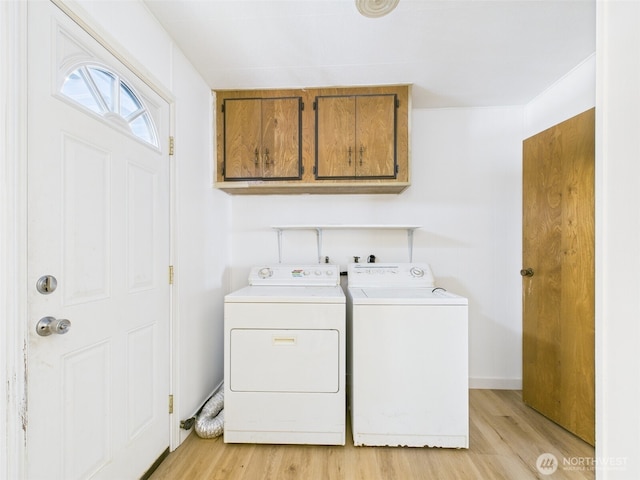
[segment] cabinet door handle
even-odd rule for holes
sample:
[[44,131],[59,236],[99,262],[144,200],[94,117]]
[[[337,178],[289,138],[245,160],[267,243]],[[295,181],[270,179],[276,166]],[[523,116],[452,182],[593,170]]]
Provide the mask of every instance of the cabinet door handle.
[[352,162],[352,148],[353,147],[349,146],[348,151],[348,165],[350,166]]
[[359,165],[362,166],[363,162],[363,155],[364,149],[363,145],[361,145],[359,150],[360,156],[359,161]]
[[254,157],[254,162],[255,166],[258,166],[259,162],[259,152],[257,146],[256,149],[254,151],[255,159]]
[[271,163],[269,155],[269,151],[268,148],[265,148],[264,159],[265,165],[269,165]]

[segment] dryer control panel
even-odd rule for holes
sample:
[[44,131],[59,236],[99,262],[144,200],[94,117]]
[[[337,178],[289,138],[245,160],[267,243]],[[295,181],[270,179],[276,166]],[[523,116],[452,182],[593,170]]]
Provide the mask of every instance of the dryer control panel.
[[274,265],[266,265],[253,267],[249,276],[249,285],[295,286],[335,286],[340,284],[340,274],[338,265],[328,264],[287,265],[283,264],[276,264]]
[[348,265],[348,287],[435,287],[434,278],[430,266],[425,263],[369,263],[365,264],[353,263]]

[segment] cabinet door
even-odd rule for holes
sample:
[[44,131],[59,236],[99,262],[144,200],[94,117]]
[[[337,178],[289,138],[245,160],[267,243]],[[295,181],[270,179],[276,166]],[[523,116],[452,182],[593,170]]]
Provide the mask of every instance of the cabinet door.
[[224,105],[224,165],[225,179],[262,178],[261,143],[261,99],[226,99]]
[[316,139],[317,145],[316,168],[316,178],[395,178],[396,163],[395,94],[383,95],[358,95],[350,96],[318,97],[316,107]]
[[356,142],[355,146],[356,152],[355,172],[357,177],[394,177],[396,161],[395,123],[395,95],[369,95],[356,97]]
[[333,96],[331,97],[317,97],[316,102],[316,178],[355,177],[355,96]]
[[286,98],[262,99],[262,141],[261,156],[264,178],[296,178],[300,177],[301,153],[301,134],[300,105],[301,99],[297,97]]

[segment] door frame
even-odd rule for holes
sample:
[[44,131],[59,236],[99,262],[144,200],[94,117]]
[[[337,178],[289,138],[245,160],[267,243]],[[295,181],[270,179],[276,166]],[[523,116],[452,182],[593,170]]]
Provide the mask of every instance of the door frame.
[[0,182],[3,186],[0,207],[0,236],[2,248],[0,252],[0,316],[6,319],[3,333],[0,337],[0,352],[4,352],[3,366],[0,370],[0,393],[7,399],[6,414],[0,418],[0,430],[4,432],[0,440],[0,465],[4,465],[0,475],[6,478],[25,478],[25,457],[26,388],[25,367],[27,338],[26,323],[27,296],[26,279],[27,268],[26,175],[27,87],[25,82],[27,77],[26,49],[27,45],[27,14],[26,2],[0,2],[1,50],[7,61],[0,64],[0,100],[7,116],[0,119],[0,130],[3,136],[2,153],[5,161],[0,163]]
[[[7,60],[0,65],[0,103],[7,115],[0,119],[0,133],[3,139],[0,151],[5,161],[0,163],[0,182],[4,187],[0,193],[0,298],[0,318],[6,319],[0,339],[0,350],[4,367],[0,368],[0,394],[7,399],[6,415],[0,416],[0,431],[5,432],[0,439],[0,478],[24,478],[26,471],[26,426],[28,409],[26,367],[28,353],[27,276],[27,162],[28,155],[27,102],[27,43],[28,2],[0,2],[0,50]],[[175,97],[155,78],[76,3],[69,0],[50,0],[52,4],[60,9],[169,104],[169,134],[173,137],[175,133]],[[169,320],[170,324],[169,363],[170,393],[179,391],[176,356],[179,334],[176,318],[176,289],[171,285],[169,296]],[[169,220],[170,264],[175,266],[176,225],[176,175],[175,156],[169,155],[169,183],[170,191]],[[180,427],[177,414],[170,414],[169,444],[172,451],[180,444]]]

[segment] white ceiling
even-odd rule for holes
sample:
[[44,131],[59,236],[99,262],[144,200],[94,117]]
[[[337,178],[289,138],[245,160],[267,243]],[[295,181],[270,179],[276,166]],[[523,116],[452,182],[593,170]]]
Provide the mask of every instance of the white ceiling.
[[472,106],[519,105],[526,103],[595,52],[595,0],[402,0],[388,16],[370,19],[359,14],[352,0],[145,0],[148,6],[212,89],[291,88],[409,83],[413,85],[413,106],[420,108]]

